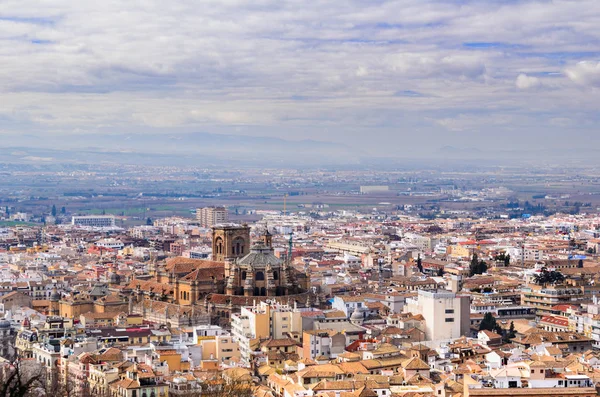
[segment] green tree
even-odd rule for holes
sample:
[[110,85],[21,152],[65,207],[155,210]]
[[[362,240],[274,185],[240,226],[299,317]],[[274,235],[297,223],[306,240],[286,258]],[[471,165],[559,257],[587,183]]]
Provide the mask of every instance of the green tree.
[[477,274],[481,274],[486,273],[488,268],[487,264],[483,260],[479,260],[477,255],[475,252],[472,257],[469,269],[469,274],[471,277]]
[[509,266],[510,264],[510,254],[507,254],[504,259],[504,264],[505,266]]
[[487,272],[488,267],[486,263],[482,259],[479,263],[478,267],[478,271],[477,274],[482,274]]
[[469,269],[469,274],[471,277],[478,273],[479,265],[478,257],[476,253],[473,253]]
[[491,331],[496,333],[499,335],[503,335],[503,331],[499,324],[496,321],[491,312],[486,312],[479,328],[480,331],[485,330]]
[[151,218],[149,216],[146,221],[146,225],[153,225],[153,222]]
[[420,256],[420,254],[418,254],[417,263],[416,265],[419,270],[419,272],[423,272],[422,260]]
[[512,339],[516,337],[516,333],[514,323],[515,322],[511,321],[509,329],[507,333],[505,334],[504,339],[505,343],[509,343]]
[[61,207],[61,212],[62,214],[66,214],[66,207],[64,206]]
[[552,270],[554,271],[550,271],[545,267],[543,267],[540,272],[534,276],[534,283],[538,285],[557,284],[564,282],[565,278],[563,274],[558,271]]
[[494,318],[492,313],[488,312],[486,312],[479,327],[479,331],[486,330],[490,331],[494,331],[497,327],[497,324],[495,318]]
[[55,205],[53,205],[51,211],[52,216],[55,217],[57,213],[57,210]]

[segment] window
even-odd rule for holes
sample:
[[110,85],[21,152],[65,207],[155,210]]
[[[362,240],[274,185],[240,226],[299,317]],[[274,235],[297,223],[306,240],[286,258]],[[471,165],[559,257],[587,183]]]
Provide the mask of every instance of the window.
[[454,313],[454,309],[446,309],[445,312],[447,314],[452,314]]
[[446,317],[445,322],[450,323],[450,322],[454,322],[454,318],[447,318]]

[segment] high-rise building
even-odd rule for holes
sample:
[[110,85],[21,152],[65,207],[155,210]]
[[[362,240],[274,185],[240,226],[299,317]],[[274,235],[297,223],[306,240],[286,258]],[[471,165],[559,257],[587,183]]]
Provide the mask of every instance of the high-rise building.
[[426,326],[425,332],[427,340],[435,341],[452,340],[469,334],[470,322],[470,306],[469,297],[458,295],[450,291],[435,290],[431,291],[425,290],[419,290],[417,297],[406,299],[406,303],[404,307],[404,311],[413,315],[420,314],[424,317]]
[[226,208],[222,207],[205,207],[203,208],[198,208],[196,211],[196,219],[200,222],[201,226],[207,228],[212,227],[215,225],[228,222],[228,212]]

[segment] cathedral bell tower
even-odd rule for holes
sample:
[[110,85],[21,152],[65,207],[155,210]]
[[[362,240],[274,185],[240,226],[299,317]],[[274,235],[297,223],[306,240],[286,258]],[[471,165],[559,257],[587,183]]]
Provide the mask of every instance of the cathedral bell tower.
[[229,277],[230,269],[229,263],[238,258],[243,257],[249,253],[250,241],[250,228],[247,224],[241,225],[225,224],[227,225],[217,225],[212,228],[212,260],[222,262],[226,262],[225,269],[225,277]]

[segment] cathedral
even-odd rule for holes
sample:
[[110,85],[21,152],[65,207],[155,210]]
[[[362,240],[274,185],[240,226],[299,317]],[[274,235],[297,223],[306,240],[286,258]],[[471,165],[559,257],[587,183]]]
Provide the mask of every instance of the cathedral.
[[156,300],[182,306],[198,306],[202,311],[226,321],[230,314],[243,306],[267,299],[303,305],[310,303],[308,291],[310,282],[309,274],[292,268],[289,261],[284,261],[275,256],[272,244],[272,236],[267,230],[258,242],[251,243],[249,225],[228,225],[213,226],[212,241],[212,260],[189,259],[181,257],[168,259],[165,264],[153,266],[149,276],[134,278],[123,291],[135,297],[134,305],[146,300]]

